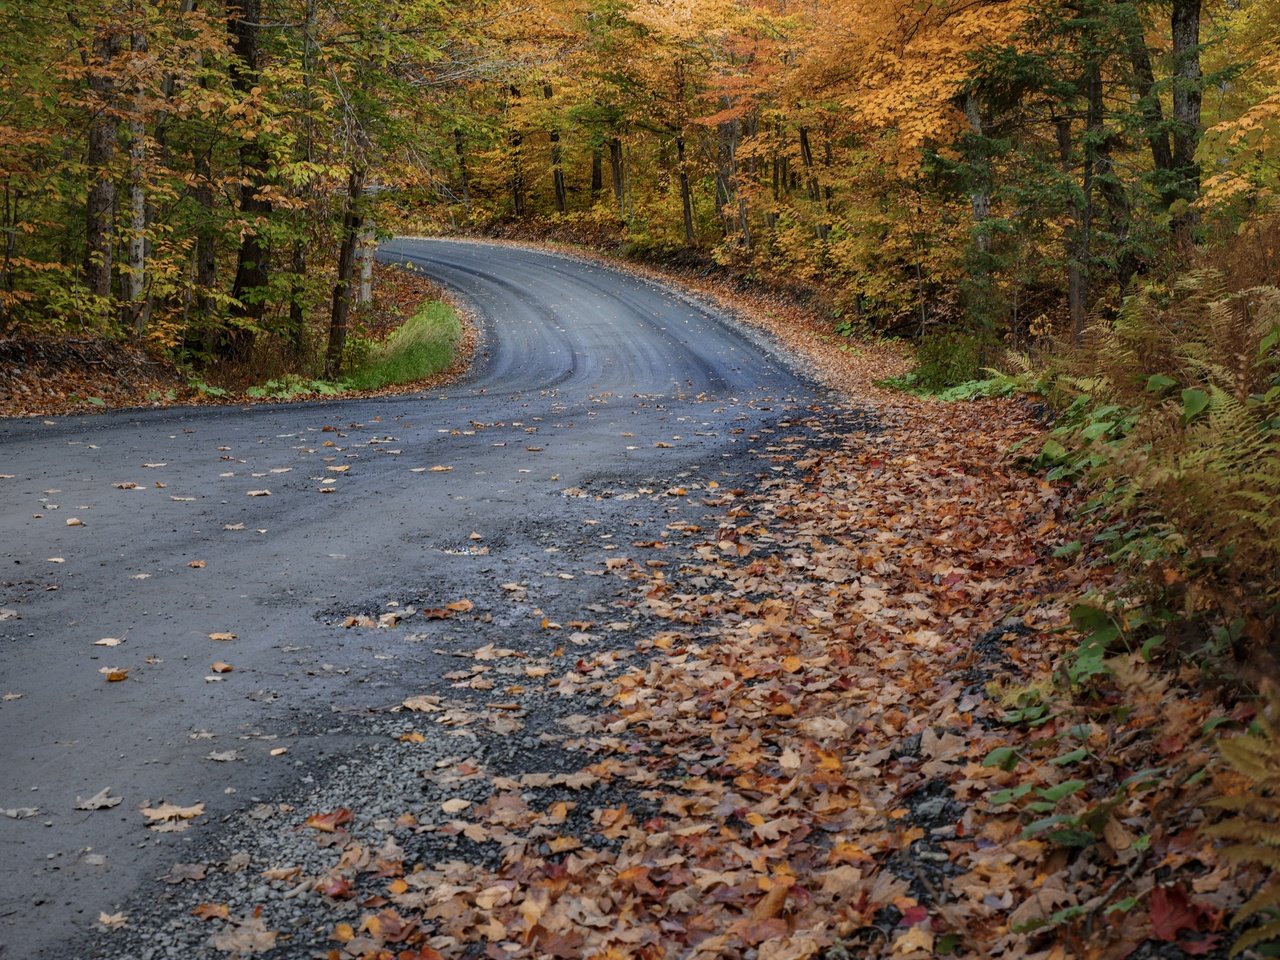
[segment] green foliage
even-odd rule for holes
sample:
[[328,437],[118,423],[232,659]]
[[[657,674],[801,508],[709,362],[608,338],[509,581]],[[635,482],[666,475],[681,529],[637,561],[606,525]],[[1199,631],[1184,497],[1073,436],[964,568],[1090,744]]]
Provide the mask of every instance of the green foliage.
[[429,304],[382,342],[369,346],[366,358],[343,381],[355,389],[373,389],[420,380],[446,369],[454,362],[462,331],[458,315],[449,305],[437,302]]
[[1145,292],[1131,299],[1112,324],[1098,324],[1053,381],[1052,393],[1070,401],[1036,461],[1052,479],[1083,478],[1094,491],[1089,507],[1101,523],[1097,541],[1113,559],[1129,567],[1143,595],[1148,653],[1175,631],[1184,651],[1215,659],[1245,655],[1251,643],[1256,654],[1280,624],[1280,302],[1280,289],[1265,286],[1227,296],[1215,274],[1192,274],[1166,295]]
[[916,348],[917,365],[914,371],[915,383],[927,391],[937,391],[977,381],[983,368],[991,365],[998,353],[999,347],[990,337],[977,333],[958,330],[949,330],[927,334],[921,338]]
[[[1218,741],[1221,755],[1231,767],[1248,782],[1246,791],[1219,798],[1214,805],[1229,812],[1229,816],[1206,828],[1210,836],[1230,842],[1221,852],[1227,859],[1261,869],[1267,877],[1250,899],[1241,906],[1232,919],[1233,927],[1252,920],[1256,925],[1239,936],[1232,947],[1232,957],[1261,945],[1280,943],[1280,885],[1275,876],[1280,864],[1280,738],[1274,725],[1264,717],[1257,721],[1253,732]],[[1277,698],[1272,696],[1272,708],[1277,706]]]
[[316,396],[329,396],[338,394],[347,388],[345,384],[316,379],[306,378],[296,374],[288,374],[281,377],[271,379],[260,385],[252,386],[245,390],[246,396],[257,399],[268,398],[286,400],[290,400]]
[[220,398],[226,396],[228,392],[225,388],[209,384],[205,380],[198,378],[191,378],[188,383],[189,387],[203,396],[215,398]]

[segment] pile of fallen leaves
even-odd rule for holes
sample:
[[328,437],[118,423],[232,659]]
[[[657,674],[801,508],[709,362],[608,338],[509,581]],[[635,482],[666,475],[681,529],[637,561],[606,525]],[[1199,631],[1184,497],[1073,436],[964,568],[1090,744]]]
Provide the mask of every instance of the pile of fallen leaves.
[[[1258,879],[1224,861],[1200,831],[1208,798],[1243,786],[1213,763],[1210,736],[1248,721],[1247,709],[1229,715],[1188,676],[1159,675],[1136,655],[1111,661],[1111,678],[1082,691],[1061,679],[1073,642],[1061,632],[1072,596],[1111,575],[1106,568],[1053,557],[1055,549],[1080,537],[1069,489],[1021,471],[1006,452],[1040,426],[1012,401],[943,406],[907,398],[863,420],[856,411],[817,411],[758,441],[768,470],[758,490],[702,490],[709,513],[702,524],[673,523],[668,540],[637,542],[607,568],[631,581],[650,629],[635,644],[633,665],[619,671],[617,657],[526,671],[523,684],[571,694],[587,683],[609,696],[606,713],[563,720],[567,763],[586,753],[584,767],[502,776],[469,759],[436,774],[443,782],[488,781],[487,800],[447,800],[434,823],[407,815],[377,849],[362,844],[358,811],[335,811],[306,821],[336,854],[330,873],[309,882],[344,912],[332,929],[334,958],[539,957],[1030,957],[1225,956],[1227,919]],[[406,853],[421,832],[454,836],[497,854],[430,863]],[[410,709],[448,711],[447,703],[405,704]]]
[[87,337],[66,337],[35,336],[0,340],[0,417],[40,413],[58,413],[142,404],[187,392],[187,380],[175,367],[135,345]]

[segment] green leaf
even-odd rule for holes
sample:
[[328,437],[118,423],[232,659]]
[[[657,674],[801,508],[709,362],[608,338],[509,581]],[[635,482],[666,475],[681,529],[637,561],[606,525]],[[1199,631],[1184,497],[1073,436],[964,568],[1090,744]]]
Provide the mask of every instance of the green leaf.
[[1009,747],[1001,747],[993,750],[987,755],[983,762],[982,767],[997,767],[1011,772],[1018,764],[1019,756],[1015,748]]
[[1043,788],[1037,791],[1038,795],[1049,801],[1058,801],[1083,789],[1087,786],[1086,780],[1072,779],[1048,788]]
[[1054,558],[1062,558],[1078,554],[1082,549],[1082,544],[1080,540],[1075,540],[1056,549],[1053,553]]
[[1141,656],[1147,661],[1151,660],[1156,650],[1165,643],[1165,634],[1156,634],[1147,639],[1142,645],[1140,649]]
[[1125,913],[1138,904],[1138,897],[1129,896],[1107,907],[1104,913]]
[[1068,454],[1067,449],[1059,442],[1051,438],[1045,440],[1040,456],[1042,460],[1050,462],[1058,461],[1064,459]]
[[1181,394],[1184,410],[1184,417],[1188,422],[1207,408],[1210,399],[1209,394],[1204,391],[1196,389],[1184,389]]
[[1090,752],[1084,748],[1079,748],[1066,754],[1061,755],[1050,760],[1049,763],[1056,765],[1063,766],[1076,763],[1088,757]]
[[1000,806],[1021,798],[1033,789],[1033,784],[1023,784],[1014,788],[1001,790],[994,793],[989,796],[989,803],[994,806]]
[[1088,440],[1097,440],[1104,436],[1115,426],[1114,421],[1096,421],[1091,423],[1081,431],[1081,435]]
[[1074,818],[1060,814],[1031,822],[1022,832],[1022,839],[1028,839],[1061,825],[1073,822]]
[[1176,386],[1177,380],[1162,374],[1154,374],[1148,380],[1146,386],[1147,391],[1153,393],[1158,393],[1170,387]]

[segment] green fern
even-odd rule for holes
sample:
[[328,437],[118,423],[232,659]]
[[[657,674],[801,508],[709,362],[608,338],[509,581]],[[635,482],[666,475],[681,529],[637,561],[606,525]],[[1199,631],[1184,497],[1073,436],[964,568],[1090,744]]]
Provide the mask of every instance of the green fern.
[[1219,750],[1229,765],[1250,781],[1251,788],[1247,794],[1220,798],[1213,805],[1232,813],[1229,817],[1207,828],[1207,833],[1215,838],[1236,841],[1220,851],[1224,858],[1266,871],[1266,877],[1251,898],[1238,909],[1232,920],[1232,926],[1238,926],[1248,920],[1263,917],[1263,922],[1238,936],[1230,955],[1235,956],[1255,946],[1280,940],[1280,885],[1275,872],[1280,869],[1280,739],[1274,726],[1266,719],[1258,719],[1256,732],[1219,741]]
[[1209,649],[1242,654],[1242,637],[1255,643],[1254,654],[1276,658],[1280,651],[1260,649],[1280,628],[1280,349],[1280,288],[1263,287],[1227,294],[1219,274],[1199,271],[1181,280],[1165,302],[1148,293],[1131,298],[1112,323],[1097,322],[1087,333],[1085,348],[1053,382],[1058,393],[1076,398],[1054,435],[1053,461],[1062,477],[1083,473],[1098,486],[1097,510],[1107,521],[1112,555],[1139,573],[1159,606],[1179,612],[1182,619],[1228,628],[1232,641]]

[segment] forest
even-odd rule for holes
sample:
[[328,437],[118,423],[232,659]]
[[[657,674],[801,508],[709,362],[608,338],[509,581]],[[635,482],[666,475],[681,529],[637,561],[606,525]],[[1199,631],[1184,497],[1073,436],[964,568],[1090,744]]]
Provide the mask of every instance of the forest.
[[1276,175],[1277,11],[1266,2],[974,2],[968,3],[537,0],[529,4],[291,0],[65,3],[0,7],[9,39],[0,57],[4,253],[0,262],[0,331],[89,331],[147,342],[198,366],[263,354],[335,372],[341,367],[355,256],[377,231],[547,226],[637,255],[668,256],[687,250],[743,272],[822,292],[840,333],[869,330],[924,338],[966,336],[965,349],[989,363],[998,350],[1080,338],[1091,317],[1114,317],[1129,295],[1163,288],[1190,268],[1217,270],[1233,290],[1270,281],[1277,267],[1272,198]]
[[[872,439],[841,432],[770,517],[804,521],[790,542],[796,569],[767,566],[736,529],[698,554],[719,575],[783,596],[838,525],[816,499],[829,486],[929,560],[894,590],[955,605],[951,539],[979,527],[995,559],[964,608],[998,636],[1005,588],[1038,636],[1070,637],[1069,651],[1026,641],[1039,680],[989,697],[979,757],[961,735],[905,711],[900,729],[945,752],[966,805],[989,786],[1013,867],[992,862],[959,921],[942,910],[923,921],[900,888],[863,910],[863,932],[895,896],[907,930],[885,956],[958,955],[1125,957],[1139,947],[1123,930],[1130,910],[1173,957],[1273,949],[1280,936],[1280,693],[1280,4],[1270,0],[726,0],[0,0],[0,344],[113,343],[160,358],[207,397],[246,387],[250,397],[342,392],[361,382],[381,328],[367,279],[377,245],[403,235],[478,237],[579,250],[681,278],[710,278],[756,306],[818,318],[807,335],[847,363],[872,366],[886,343],[909,361],[859,382],[893,420],[897,475],[886,477]],[[671,676],[638,679],[618,697],[672,754],[685,742],[662,719],[719,696],[723,666],[707,648]],[[746,900],[742,955],[816,911],[794,877],[761,876],[721,888]],[[777,650],[740,631],[730,656],[770,683],[787,682],[786,616],[740,593],[725,635],[759,618]],[[655,563],[629,573],[678,624],[724,616],[730,604],[672,591]],[[872,852],[845,843],[840,878],[856,875],[897,843],[877,822]],[[933,655],[872,656],[873,644],[855,649],[865,671],[922,669]],[[814,670],[840,671],[845,625],[822,622],[830,641]],[[737,719],[741,698],[725,708],[734,722],[787,726],[785,703]],[[1011,397],[1022,405],[995,425],[971,402]],[[668,909],[647,874],[627,878],[629,896]],[[490,898],[514,928],[529,903],[504,890]],[[924,685],[931,695],[967,703],[951,673]],[[1032,616],[1048,594],[1067,604],[1053,626]],[[999,526],[1012,501],[1035,530]],[[899,748],[859,730],[886,765]],[[1188,863],[1203,866],[1204,889],[1177,878]],[[1025,564],[1001,538],[1030,538]],[[556,862],[537,879],[564,893]],[[813,747],[804,764],[841,763]],[[827,676],[821,696],[849,692]]]

